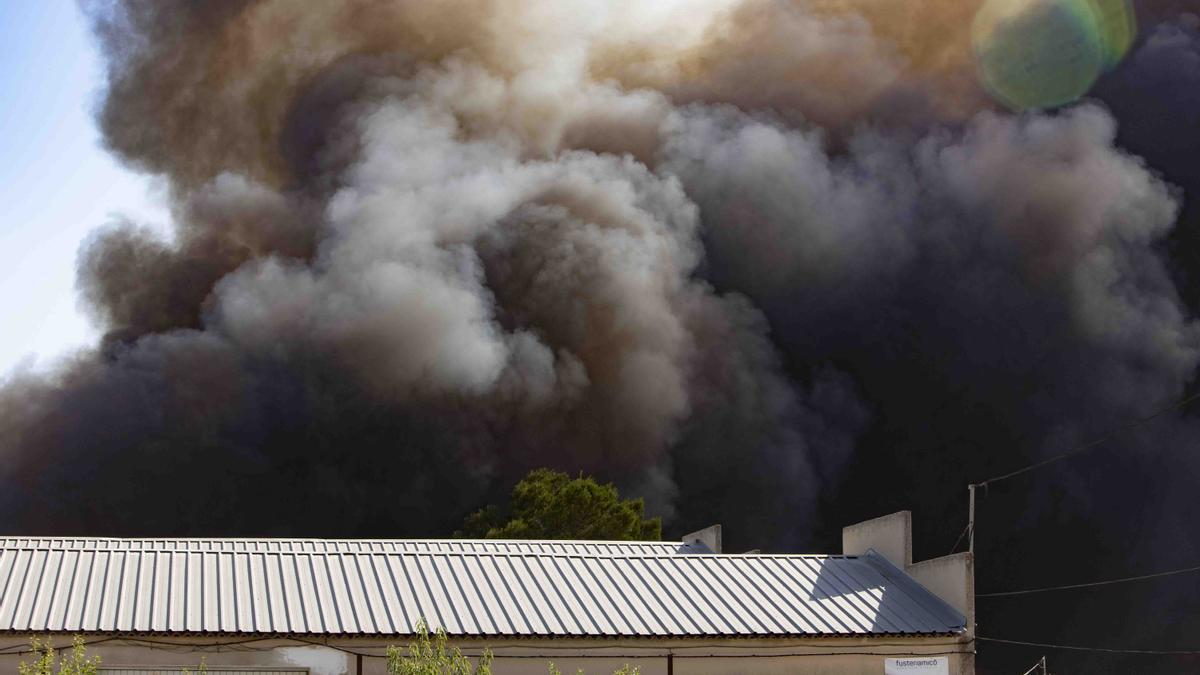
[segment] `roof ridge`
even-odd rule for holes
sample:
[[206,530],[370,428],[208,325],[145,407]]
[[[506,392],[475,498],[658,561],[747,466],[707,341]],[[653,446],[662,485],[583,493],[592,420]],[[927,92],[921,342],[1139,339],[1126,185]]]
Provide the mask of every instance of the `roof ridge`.
[[0,542],[0,551],[101,552],[169,553],[190,554],[271,554],[304,556],[319,555],[333,555],[376,556],[381,555],[404,556],[468,556],[491,557],[548,557],[606,559],[664,559],[677,560],[685,558],[746,559],[856,559],[864,557],[857,555],[789,553],[747,553],[733,554],[696,552],[684,553],[655,553],[640,555],[613,553],[601,553],[542,551],[485,551],[455,550],[451,551],[421,550],[404,551],[356,550],[329,551],[315,550],[258,550],[139,548],[116,549],[112,548],[4,545]]
[[536,544],[569,544],[573,543],[588,544],[644,545],[678,545],[684,543],[675,541],[631,540],[544,539],[499,539],[477,538],[368,538],[278,537],[169,537],[139,536],[129,537],[102,535],[0,535],[0,540],[11,539],[54,540],[59,539],[82,540],[155,541],[302,541],[339,542],[452,542]]

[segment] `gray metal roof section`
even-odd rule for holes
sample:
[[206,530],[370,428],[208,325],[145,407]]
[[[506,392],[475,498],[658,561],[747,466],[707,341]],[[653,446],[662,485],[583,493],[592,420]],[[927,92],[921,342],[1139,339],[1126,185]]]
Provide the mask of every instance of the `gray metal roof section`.
[[272,635],[410,635],[421,618],[455,636],[506,637],[751,637],[957,634],[965,629],[965,618],[879,556],[743,555],[678,554],[679,544],[563,542],[239,540],[157,540],[0,538],[0,632],[206,633]]
[[0,537],[0,548],[68,549],[75,550],[160,550],[245,552],[380,553],[438,552],[511,553],[576,554],[587,555],[628,555],[694,553],[711,553],[704,545],[664,542],[541,540],[407,539],[403,540],[366,539],[217,538],[145,538],[17,537]]

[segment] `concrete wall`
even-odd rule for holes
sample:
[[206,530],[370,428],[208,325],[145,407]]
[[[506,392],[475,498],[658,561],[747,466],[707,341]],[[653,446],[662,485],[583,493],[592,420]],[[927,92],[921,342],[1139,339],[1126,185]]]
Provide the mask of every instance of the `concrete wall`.
[[[930,654],[964,649],[950,638],[896,639],[880,640],[824,640],[680,641],[637,640],[633,641],[565,640],[475,643],[461,643],[464,653],[474,654],[487,645],[497,654],[492,671],[498,675],[545,674],[552,659],[565,675],[574,675],[579,668],[592,675],[607,675],[627,663],[640,668],[643,675],[668,675],[668,651],[674,652],[673,673],[680,675],[751,673],[761,675],[804,673],[827,675],[883,674],[884,653],[904,654],[915,653]],[[139,644],[104,636],[88,636],[90,653],[102,656],[102,667],[141,666],[188,667],[194,672],[203,654],[211,672],[223,667],[245,669],[307,669],[311,675],[385,675],[384,652],[389,641],[356,639],[332,640],[326,647],[284,640],[246,642],[244,638],[211,638],[147,637]],[[15,673],[21,656],[0,655],[0,673]],[[963,656],[950,656],[950,673],[957,675],[971,672]],[[0,636],[0,652],[25,643],[19,636]],[[59,645],[69,644],[69,635],[56,637]],[[366,653],[359,672],[359,657],[346,651]]]
[[843,554],[848,555],[862,555],[873,549],[898,568],[904,569],[912,564],[911,511],[902,511],[896,513],[866,521],[843,528]]
[[[965,645],[973,644],[976,629],[973,554],[968,552],[959,553],[914,563],[912,559],[912,536],[911,511],[902,511],[843,528],[843,553],[847,555],[861,555],[872,549],[881,555],[931,592],[966,617],[967,633],[963,638]],[[964,657],[963,673],[974,673],[974,657]]]
[[915,563],[903,569],[909,576],[968,618],[968,629],[973,631],[975,611],[973,556],[968,551]]

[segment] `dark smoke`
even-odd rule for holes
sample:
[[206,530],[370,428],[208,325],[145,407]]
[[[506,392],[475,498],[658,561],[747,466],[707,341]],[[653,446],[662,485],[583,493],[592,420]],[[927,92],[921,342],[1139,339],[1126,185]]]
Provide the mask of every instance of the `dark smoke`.
[[[1059,452],[1187,395],[1200,360],[1197,132],[1200,41],[1193,22],[1167,3],[1139,8],[1150,25],[1131,58],[1096,88],[1098,100],[1050,113],[998,114],[975,84],[966,33],[975,4],[943,0],[894,7],[865,0],[714,0],[628,4],[594,0],[294,3],[289,0],[87,2],[110,65],[100,120],[109,148],[127,163],[168,180],[176,219],[170,240],[121,222],[100,230],[79,255],[80,296],[106,338],[47,376],[13,372],[0,390],[0,528],[18,534],[442,536],[537,465],[594,473],[644,498],[672,533],[723,521],[733,548],[836,549],[839,526],[901,508],[915,509],[918,557],[946,554],[964,523],[965,484]],[[1200,428],[1185,411],[1119,437],[1093,454],[991,489],[980,504],[980,591],[1082,582],[1196,563],[1200,541],[1190,539]],[[1195,647],[1197,595],[1164,584],[1017,601],[980,601],[981,633],[1016,639],[1165,649]],[[1188,663],[1051,655],[1080,672],[1177,672]],[[982,673],[1025,668],[1041,653],[981,645]],[[1169,133],[1148,120],[1175,120]]]
[[89,6],[110,57],[109,92],[99,116],[110,148],[129,162],[168,177],[175,197],[176,227],[171,241],[119,223],[98,233],[80,255],[80,288],[88,310],[108,331],[102,346],[46,379],[17,374],[4,390],[5,526],[20,531],[166,534],[239,532],[382,535],[440,534],[533,466],[550,465],[616,479],[670,518],[685,503],[694,519],[741,511],[746,534],[799,540],[809,532],[821,482],[839,473],[867,416],[848,378],[822,366],[802,383],[785,377],[760,312],[736,294],[717,294],[694,273],[702,258],[697,209],[676,180],[619,153],[652,154],[672,105],[654,91],[629,92],[528,60],[523,47],[480,37],[507,21],[538,24],[536,15],[502,20],[471,2],[434,11],[414,5],[359,3],[300,12],[285,3],[134,3]]

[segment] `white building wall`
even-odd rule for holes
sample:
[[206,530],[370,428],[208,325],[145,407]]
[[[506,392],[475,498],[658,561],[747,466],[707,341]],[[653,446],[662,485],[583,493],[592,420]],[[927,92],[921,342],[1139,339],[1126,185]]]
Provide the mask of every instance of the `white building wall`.
[[[908,639],[697,641],[662,642],[657,640],[613,641],[556,640],[511,642],[494,641],[487,644],[497,656],[492,668],[495,675],[545,675],[549,662],[554,661],[564,675],[574,675],[579,668],[590,675],[607,675],[627,664],[639,667],[642,675],[806,674],[821,675],[884,675],[884,655],[929,654],[969,650],[970,644],[944,638]],[[125,675],[154,675],[146,667],[158,667],[163,675],[180,672],[185,666],[194,673],[203,655],[211,675],[231,675],[230,671],[269,675],[290,675],[298,670],[313,675],[384,675],[387,640],[346,639],[329,641],[329,646],[306,645],[284,640],[246,642],[244,638],[207,639],[168,637],[143,638],[160,644],[132,643],[106,636],[89,636],[89,641],[108,640],[89,647],[89,653],[102,657],[102,668],[136,667],[139,672]],[[950,675],[971,674],[969,657],[950,654]],[[0,673],[15,673],[22,656],[0,654]],[[26,642],[14,636],[0,639],[0,651],[8,651]],[[465,653],[475,654],[486,645],[478,643],[461,643]],[[58,645],[69,644],[69,636],[59,637]],[[669,670],[667,651],[676,653]]]

